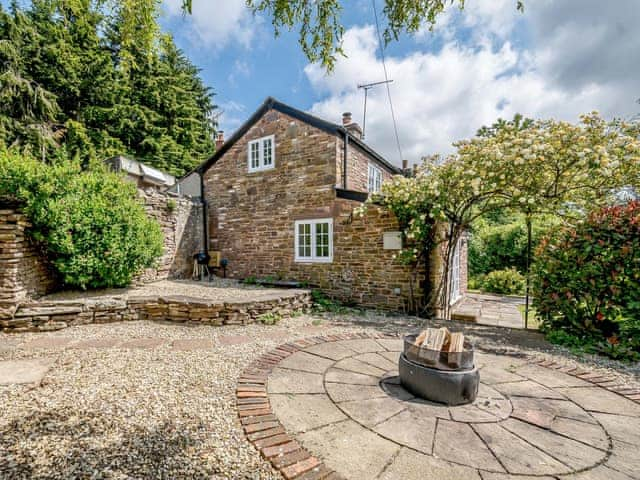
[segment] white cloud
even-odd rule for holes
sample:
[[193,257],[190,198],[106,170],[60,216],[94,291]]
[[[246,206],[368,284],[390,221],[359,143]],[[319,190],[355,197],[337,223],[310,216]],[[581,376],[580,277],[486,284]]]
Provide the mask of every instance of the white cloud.
[[[576,120],[580,113],[598,110],[607,116],[628,116],[638,110],[634,101],[640,94],[637,79],[640,74],[640,39],[635,29],[640,22],[640,9],[634,8],[634,0],[619,1],[615,8],[604,9],[598,0],[563,2],[525,2],[525,14],[516,13],[514,0],[487,1],[467,1],[464,13],[448,13],[435,36],[422,35],[419,41],[439,39],[444,44],[438,51],[417,51],[400,56],[387,56],[387,68],[392,79],[391,89],[404,157],[414,161],[427,154],[452,151],[451,142],[474,135],[480,126],[493,123],[497,118],[510,118],[517,112],[531,117]],[[378,55],[375,31],[371,26],[350,28],[346,33],[344,45],[348,58],[340,59],[333,74],[328,77],[318,65],[307,65],[305,72],[312,86],[324,99],[314,104],[311,109],[314,113],[337,122],[342,112],[349,109],[361,123],[363,93],[356,88],[358,83],[381,80],[384,72]],[[379,87],[369,92],[366,132],[368,142],[395,163],[399,162],[385,87]]]
[[181,17],[184,27],[193,44],[216,50],[220,49],[231,42],[248,48],[256,30],[256,24],[260,23],[259,17],[254,17],[247,7],[244,0],[226,0],[222,1],[200,0],[193,0],[192,15],[184,15],[181,8],[183,0],[163,0],[164,13],[170,17]]

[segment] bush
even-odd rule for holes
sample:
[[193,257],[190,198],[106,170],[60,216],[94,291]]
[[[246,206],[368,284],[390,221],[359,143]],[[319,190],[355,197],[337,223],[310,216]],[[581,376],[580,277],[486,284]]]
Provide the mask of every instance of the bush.
[[[485,275],[492,271],[507,269],[513,267],[521,273],[526,273],[527,233],[525,216],[517,214],[503,214],[497,216],[479,219],[474,226],[469,243],[469,272],[471,276]],[[532,224],[532,245],[534,249],[548,229],[559,222],[556,218],[549,216],[540,216],[535,218]]]
[[511,295],[512,294],[523,294],[526,282],[525,277],[514,268],[492,271],[482,278],[481,289],[486,292]]
[[126,181],[118,174],[109,171],[101,163],[96,163],[83,170],[78,162],[66,159],[60,159],[51,164],[42,163],[30,158],[26,158],[4,151],[0,151],[0,196],[16,198],[25,204],[24,211],[33,226],[28,232],[34,240],[41,243],[53,265],[67,286],[85,288],[121,287],[128,285],[134,276],[144,268],[151,266],[162,253],[163,244],[161,230],[157,222],[148,218],[138,197],[135,185]]
[[625,205],[606,208],[591,214],[574,228],[563,228],[542,242],[537,254],[533,280],[534,305],[543,323],[543,329],[550,335],[558,337],[557,330],[574,339],[580,339],[584,345],[593,345],[599,351],[615,358],[636,358],[640,352],[640,202],[635,201]]

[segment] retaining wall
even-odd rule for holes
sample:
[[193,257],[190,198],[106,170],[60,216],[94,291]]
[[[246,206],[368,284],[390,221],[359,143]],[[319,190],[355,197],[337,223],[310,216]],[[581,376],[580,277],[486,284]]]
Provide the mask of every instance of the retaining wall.
[[11,333],[60,330],[69,326],[96,323],[105,323],[138,320],[150,320],[212,325],[250,324],[260,321],[260,317],[267,313],[273,313],[286,318],[296,313],[306,311],[311,307],[312,301],[310,292],[297,290],[252,302],[219,302],[183,296],[112,297],[31,302],[20,305],[11,318],[0,319],[0,331]]

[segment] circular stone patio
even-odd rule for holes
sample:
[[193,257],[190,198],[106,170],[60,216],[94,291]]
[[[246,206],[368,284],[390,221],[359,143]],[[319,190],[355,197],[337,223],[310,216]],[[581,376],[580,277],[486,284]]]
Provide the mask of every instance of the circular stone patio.
[[[583,379],[526,359],[503,355],[476,353],[476,364],[480,368],[481,382],[478,398],[472,405],[449,407],[415,398],[400,386],[396,364],[403,344],[400,339],[368,338],[341,340],[323,338],[296,345],[280,346],[280,353],[268,355],[251,368],[239,384],[238,391],[247,390],[238,408],[250,440],[270,458],[276,467],[292,465],[282,473],[288,478],[297,475],[296,468],[307,470],[309,478],[325,478],[322,473],[333,471],[335,478],[360,479],[475,479],[490,480],[538,478],[595,479],[610,480],[640,478],[640,404]],[[249,392],[263,389],[261,378],[266,379],[266,398],[260,401],[260,410],[252,410]],[[274,440],[270,442],[268,430],[255,426],[261,414],[269,421]],[[292,444],[303,446],[306,454],[294,456]]]

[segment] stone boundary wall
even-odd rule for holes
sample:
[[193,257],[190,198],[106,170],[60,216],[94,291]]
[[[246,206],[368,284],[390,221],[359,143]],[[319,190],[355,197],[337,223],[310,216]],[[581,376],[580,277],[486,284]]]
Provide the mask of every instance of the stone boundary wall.
[[0,331],[11,333],[60,330],[70,326],[95,323],[104,323],[139,320],[150,320],[212,325],[241,325],[255,323],[266,313],[273,313],[285,318],[299,312],[307,311],[312,304],[310,291],[293,291],[289,294],[279,295],[253,302],[218,302],[183,296],[112,297],[32,302],[21,305],[11,318],[0,319]]
[[55,286],[56,280],[55,274],[36,247],[29,239],[25,232],[30,225],[25,216],[20,211],[17,205],[0,201],[0,319],[11,318],[19,303],[51,292]]
[[[20,210],[21,204],[0,199],[0,318],[11,318],[19,305],[60,289],[61,284],[54,270],[49,264],[43,253],[30,241],[26,232],[30,225],[26,217]],[[201,251],[203,242],[203,208],[201,202],[160,192],[152,188],[138,191],[148,215],[159,222],[164,238],[164,247],[163,254],[154,268],[147,269],[134,280],[133,284],[138,285],[169,278],[190,278],[193,267],[193,254]]]
[[174,194],[159,192],[156,188],[138,189],[140,196],[144,203],[147,214],[158,221],[161,227],[164,239],[164,249],[156,267],[147,269],[133,281],[137,285],[170,278],[190,278],[193,268],[193,255],[203,249],[203,208],[201,203],[185,197],[180,197]]

